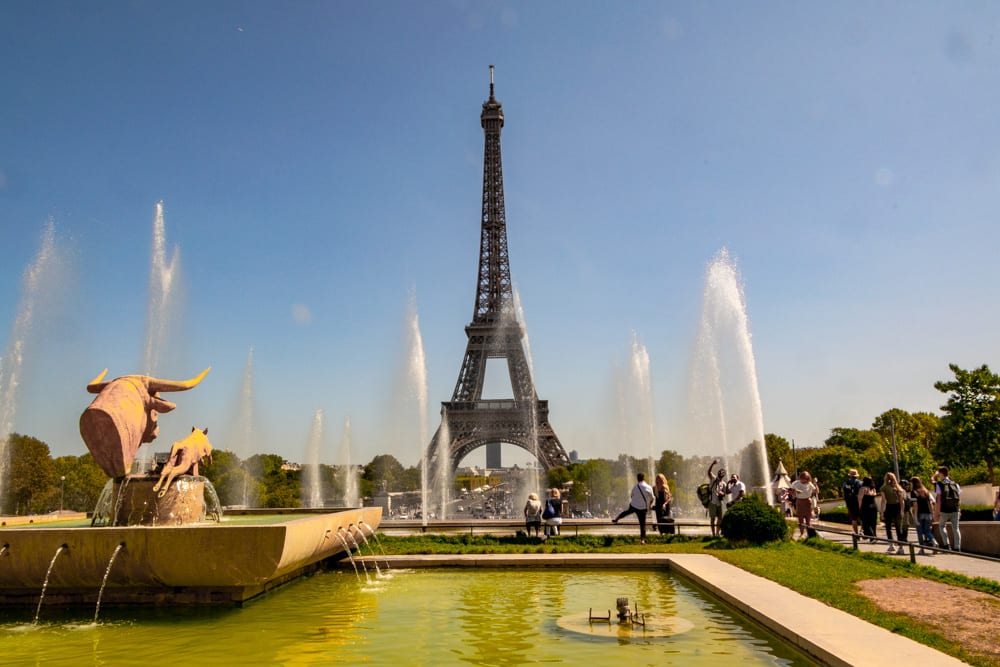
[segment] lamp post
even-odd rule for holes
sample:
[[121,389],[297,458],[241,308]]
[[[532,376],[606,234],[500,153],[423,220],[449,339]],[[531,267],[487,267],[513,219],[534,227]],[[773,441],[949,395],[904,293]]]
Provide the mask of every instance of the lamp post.
[[60,478],[61,483],[60,502],[60,515],[63,511],[64,491],[65,481],[66,477],[63,474]]

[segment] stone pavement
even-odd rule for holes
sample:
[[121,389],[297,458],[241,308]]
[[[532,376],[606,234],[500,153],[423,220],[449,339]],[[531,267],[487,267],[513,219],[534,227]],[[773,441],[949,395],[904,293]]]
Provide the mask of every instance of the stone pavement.
[[[881,537],[873,544],[864,539],[859,539],[858,547],[860,551],[882,554],[892,558],[911,558],[909,545],[913,545],[915,553],[915,562],[920,565],[957,573],[970,577],[979,577],[1000,583],[1000,559],[987,558],[969,554],[941,551],[925,550],[925,555],[918,554],[920,550],[914,539],[902,548],[902,553],[890,554],[886,553],[890,543]],[[853,542],[849,527],[839,524],[827,524],[819,521],[816,526],[820,537],[852,548]]]

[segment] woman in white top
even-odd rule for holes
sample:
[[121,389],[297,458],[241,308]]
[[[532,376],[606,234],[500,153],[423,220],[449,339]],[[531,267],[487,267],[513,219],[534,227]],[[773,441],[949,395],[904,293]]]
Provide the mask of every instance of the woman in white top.
[[795,502],[796,512],[798,519],[799,537],[801,538],[805,536],[807,528],[811,527],[812,511],[812,498],[817,495],[817,487],[812,483],[810,474],[806,471],[801,471],[796,481],[792,483],[791,488],[795,495]]

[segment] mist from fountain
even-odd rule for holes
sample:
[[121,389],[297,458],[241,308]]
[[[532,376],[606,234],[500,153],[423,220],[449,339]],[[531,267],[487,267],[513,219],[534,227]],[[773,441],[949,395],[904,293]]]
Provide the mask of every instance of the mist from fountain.
[[21,296],[6,353],[0,360],[0,515],[4,511],[3,500],[7,497],[10,463],[9,440],[14,428],[18,396],[26,350],[31,340],[32,326],[43,299],[45,287],[55,272],[59,260],[55,237],[55,222],[50,218],[44,227],[39,250],[34,260],[26,269],[22,277]]
[[359,474],[351,459],[351,426],[350,417],[346,417],[342,439],[341,448],[342,474],[342,487],[344,491],[343,503],[345,507],[356,507],[360,506],[359,489]]
[[[260,450],[256,441],[257,433],[255,421],[254,368],[254,348],[250,347],[248,354],[241,384],[236,429],[235,447],[237,456],[243,461],[245,466],[248,459]],[[251,471],[245,469],[241,503],[242,507],[249,507],[255,500],[252,496],[249,483],[252,476]]]
[[[540,460],[538,438],[538,420],[536,396],[532,394],[529,407],[529,440],[531,444],[530,453],[534,464],[526,469],[523,483],[516,496],[514,502],[515,509],[524,506],[530,493],[537,491],[542,498],[547,496],[540,487],[539,468],[537,464]],[[523,333],[522,344],[532,388],[534,385],[534,376],[533,359],[524,310],[518,289],[514,287],[512,291],[514,308],[513,315],[522,328]]]
[[450,429],[446,407],[442,407],[442,421],[438,433],[438,441],[439,445],[437,461],[437,468],[434,477],[437,481],[437,487],[436,491],[440,510],[438,516],[441,520],[449,518],[447,510],[449,499],[449,488],[451,479],[450,460],[446,449],[451,441]]
[[637,429],[636,436],[637,440],[636,445],[637,458],[647,457],[646,479],[651,480],[656,472],[656,463],[658,459],[655,449],[655,431],[651,372],[649,355],[645,345],[640,342],[637,334],[633,331],[631,344],[630,365],[630,375],[634,395]]
[[320,508],[324,506],[324,499],[320,469],[320,462],[324,436],[324,418],[322,409],[317,409],[315,413],[306,450],[305,464],[303,468],[303,497],[305,508]]
[[169,261],[166,252],[167,241],[164,217],[163,201],[156,203],[154,216],[147,316],[143,363],[144,373],[156,376],[160,371],[161,353],[168,343],[169,325],[175,310],[175,287],[180,269],[180,254],[179,247],[175,245]]
[[[152,233],[152,241],[145,338],[144,343],[143,370],[145,374],[155,376],[160,373],[161,356],[169,341],[171,322],[175,320],[179,310],[176,291],[179,282],[180,264],[180,250],[176,244],[168,262],[167,257],[167,239],[163,201],[156,202]],[[136,455],[139,470],[148,470],[152,445],[141,445]]]
[[[773,501],[764,440],[763,416],[744,291],[736,263],[724,247],[707,267],[699,332],[692,370],[689,397],[693,420],[691,438],[699,453],[706,456],[721,454],[727,470],[738,472],[750,491],[764,491],[769,502]],[[745,457],[735,460],[736,454],[750,454],[749,461]]]
[[[428,396],[426,362],[418,316],[415,292],[411,292],[406,315],[407,330],[407,385],[416,404],[418,431],[421,455],[421,505],[422,525],[427,525],[429,511],[432,506],[430,495],[430,474],[428,457],[429,443]],[[439,451],[439,456],[443,453]]]

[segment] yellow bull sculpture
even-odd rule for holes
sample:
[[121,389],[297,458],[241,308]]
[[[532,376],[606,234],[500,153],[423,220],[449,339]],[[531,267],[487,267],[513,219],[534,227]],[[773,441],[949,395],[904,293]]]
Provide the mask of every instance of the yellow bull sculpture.
[[141,444],[152,442],[158,435],[157,414],[171,411],[176,408],[175,404],[160,397],[158,392],[173,392],[189,390],[201,382],[211,368],[206,368],[201,374],[187,381],[174,381],[139,375],[127,375],[105,382],[106,369],[87,385],[87,391],[98,395],[80,416],[80,433],[96,462],[109,477],[118,478],[127,474]]
[[173,443],[168,461],[164,465],[158,482],[153,488],[153,492],[159,491],[158,497],[163,497],[172,482],[177,476],[190,473],[197,476],[199,472],[198,467],[200,462],[205,459],[212,463],[212,447],[207,438],[208,429],[199,430],[193,427],[191,433],[184,438]]

